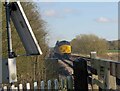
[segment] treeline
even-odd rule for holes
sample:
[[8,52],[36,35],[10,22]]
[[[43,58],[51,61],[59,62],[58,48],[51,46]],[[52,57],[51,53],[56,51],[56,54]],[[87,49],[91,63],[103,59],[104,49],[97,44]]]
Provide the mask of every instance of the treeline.
[[116,40],[112,41],[108,41],[109,46],[109,50],[120,50],[120,40]]
[[119,46],[120,42],[119,44],[120,41],[108,41],[93,34],[87,34],[89,35],[85,34],[80,34],[82,35],[79,35],[71,41],[72,51],[74,53],[89,54],[91,51],[95,51],[99,54],[103,54],[107,52],[109,51],[107,50],[120,50]]

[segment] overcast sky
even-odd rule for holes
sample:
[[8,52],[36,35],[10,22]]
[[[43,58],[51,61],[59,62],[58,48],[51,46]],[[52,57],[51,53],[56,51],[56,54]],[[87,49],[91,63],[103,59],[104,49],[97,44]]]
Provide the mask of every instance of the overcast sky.
[[47,31],[49,32],[49,36],[50,46],[54,46],[57,40],[67,40],[69,41],[76,37],[77,35],[82,34],[94,34],[102,38],[104,38],[108,40],[114,40],[118,39],[118,3],[116,2],[39,2],[37,3],[38,7],[38,8],[42,17],[47,23]]

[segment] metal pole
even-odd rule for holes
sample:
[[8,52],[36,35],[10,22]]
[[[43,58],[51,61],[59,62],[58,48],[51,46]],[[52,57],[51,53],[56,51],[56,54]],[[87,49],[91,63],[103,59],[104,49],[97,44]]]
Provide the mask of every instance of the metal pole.
[[11,33],[10,20],[10,9],[9,0],[5,0],[5,4],[6,16],[6,27],[7,33],[8,47],[8,56],[9,58],[13,58],[15,55],[12,49],[12,42]]
[[7,61],[8,65],[8,69],[9,79],[9,83],[11,83],[11,84],[17,81],[17,79],[16,76],[17,78],[16,73],[16,63],[15,56],[16,56],[12,49],[12,42],[11,33],[10,20],[10,14],[11,6],[9,2],[9,0],[5,0],[5,4],[6,18],[6,28],[7,34],[8,48],[8,63]]
[[6,27],[7,33],[8,47],[8,56],[9,58],[13,58],[15,56],[13,55],[14,53],[12,49],[12,42],[11,33],[10,20],[10,9],[9,0],[5,0],[5,4],[6,16]]

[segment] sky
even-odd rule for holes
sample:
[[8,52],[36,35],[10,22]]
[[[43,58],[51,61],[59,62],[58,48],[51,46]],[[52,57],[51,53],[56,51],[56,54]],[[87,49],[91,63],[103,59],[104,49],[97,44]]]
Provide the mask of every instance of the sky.
[[47,23],[47,27],[46,31],[48,31],[49,45],[50,46],[55,46],[56,41],[59,40],[66,40],[70,41],[76,37],[77,35],[84,34],[94,34],[101,38],[103,38],[107,40],[117,40],[118,38],[118,3],[116,2],[37,2],[38,9],[41,15],[42,19],[46,21]]

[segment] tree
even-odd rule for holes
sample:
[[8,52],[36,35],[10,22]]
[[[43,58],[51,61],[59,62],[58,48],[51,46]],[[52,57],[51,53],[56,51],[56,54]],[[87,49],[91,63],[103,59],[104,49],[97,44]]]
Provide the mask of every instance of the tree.
[[116,40],[112,41],[108,41],[109,46],[109,50],[119,50],[119,40]]
[[80,35],[79,35],[71,41],[72,49],[73,53],[77,53],[88,54],[92,51],[95,51],[99,54],[104,53],[108,48],[108,46],[106,40],[98,37],[98,36],[92,34],[86,35],[87,34],[82,34]]
[[[23,2],[21,3],[22,5],[24,10],[29,22],[30,22],[30,24],[37,39],[41,48],[42,48],[43,55],[37,56],[26,57],[22,56],[21,57],[17,57],[17,68],[18,78],[18,82],[24,83],[33,81],[35,80],[40,81],[41,79],[45,79],[45,65],[44,60],[48,52],[48,46],[46,40],[47,32],[45,31],[46,27],[46,22],[43,20],[42,19],[40,15],[37,10],[37,8],[35,4],[36,3],[30,2]],[[7,38],[6,27],[6,23],[5,10],[3,4],[2,6],[2,50],[3,48],[2,52],[2,56],[3,58],[7,58]],[[24,54],[25,52],[25,51],[18,35],[12,22],[11,21],[12,39],[13,49],[16,54]],[[36,75],[33,75],[34,74]]]

